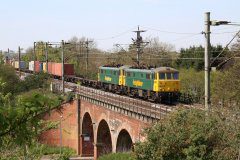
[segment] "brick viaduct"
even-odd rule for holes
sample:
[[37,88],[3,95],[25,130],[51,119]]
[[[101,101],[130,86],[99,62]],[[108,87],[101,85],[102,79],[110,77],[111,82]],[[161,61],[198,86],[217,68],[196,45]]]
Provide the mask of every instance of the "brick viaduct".
[[101,155],[111,152],[122,152],[131,150],[134,143],[144,140],[144,138],[141,134],[144,128],[146,128],[151,123],[133,117],[123,113],[120,109],[117,113],[116,110],[105,104],[89,99],[78,96],[76,99],[69,103],[62,105],[61,109],[51,111],[51,114],[46,114],[43,119],[59,123],[61,127],[44,132],[40,137],[40,142],[51,145],[59,146],[61,145],[70,147],[74,149],[78,155],[83,156],[90,156],[96,159]]

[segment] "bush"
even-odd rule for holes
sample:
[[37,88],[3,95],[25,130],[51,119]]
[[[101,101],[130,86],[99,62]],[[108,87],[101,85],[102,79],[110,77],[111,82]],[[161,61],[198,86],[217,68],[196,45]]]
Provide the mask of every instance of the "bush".
[[231,117],[227,117],[223,118],[217,114],[206,116],[204,111],[192,109],[186,110],[180,110],[170,114],[166,119],[156,124],[151,128],[146,131],[147,137],[146,141],[142,143],[138,143],[135,148],[135,155],[136,159],[141,160],[186,160],[228,160],[237,159],[239,150],[239,146],[240,136],[239,137],[240,130],[239,123],[230,120]]
[[134,160],[133,155],[132,157],[131,153],[114,153],[106,155],[100,157],[99,160]]
[[205,72],[201,71],[198,72],[193,69],[182,69],[178,72],[180,72],[180,87],[181,93],[186,94],[193,98],[192,101],[198,103],[202,102],[204,95],[204,73]]
[[[52,159],[65,160],[69,159],[69,157],[74,155],[76,154],[74,150],[70,148],[66,147],[62,147],[61,150],[61,155],[60,152],[60,147],[58,147],[48,146],[44,144],[34,143],[28,148],[27,155],[25,155],[27,159],[42,159],[40,158],[47,155],[47,156]],[[22,151],[23,150],[19,147],[17,146],[13,148],[5,148],[1,150],[0,151],[0,160],[7,160],[11,159],[15,160],[20,159],[24,159]]]

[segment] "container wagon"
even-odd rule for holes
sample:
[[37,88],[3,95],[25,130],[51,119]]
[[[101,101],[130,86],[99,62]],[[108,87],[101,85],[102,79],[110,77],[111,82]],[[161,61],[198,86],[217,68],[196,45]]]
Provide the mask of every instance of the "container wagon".
[[19,61],[14,61],[14,68],[19,69],[20,66],[20,69],[26,69],[27,68],[26,63],[25,61],[20,61],[20,64]]
[[[51,74],[55,76],[61,77],[62,75],[62,63],[58,63],[50,62],[48,64],[48,70],[49,74]],[[74,75],[74,65],[72,64],[64,64],[64,75]]]

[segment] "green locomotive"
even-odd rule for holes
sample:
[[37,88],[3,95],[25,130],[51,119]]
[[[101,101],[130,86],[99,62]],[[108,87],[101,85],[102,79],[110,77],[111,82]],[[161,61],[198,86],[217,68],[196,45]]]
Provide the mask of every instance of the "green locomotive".
[[104,66],[99,67],[98,80],[100,83],[102,88],[106,90],[118,92],[126,94],[132,96],[137,97],[141,97],[145,99],[148,99],[156,101],[161,101],[167,98],[173,99],[177,98],[180,90],[179,72],[176,69],[168,67],[162,67],[146,69],[140,69],[128,66],[120,66],[116,67]]

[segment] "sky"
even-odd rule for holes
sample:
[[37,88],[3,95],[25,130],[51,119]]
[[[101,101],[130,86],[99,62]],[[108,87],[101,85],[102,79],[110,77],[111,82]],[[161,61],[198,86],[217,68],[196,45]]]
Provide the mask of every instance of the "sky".
[[[147,32],[142,33],[142,38],[151,37],[158,37],[161,42],[169,43],[175,46],[176,51],[183,47],[188,47],[191,45],[204,45],[204,35],[200,34],[204,29],[204,13],[208,11],[211,12],[211,20],[225,20],[238,23],[240,24],[240,13],[239,8],[240,4],[240,0],[0,0],[0,50],[6,51],[9,48],[16,51],[19,45],[25,49],[32,46],[34,41],[41,41],[58,42],[62,40],[68,40],[74,36],[91,38],[96,41],[98,48],[105,50],[111,50],[114,44],[127,44],[132,43],[131,38],[135,38],[136,34],[132,31],[136,30],[138,25]],[[211,28],[211,43],[226,45],[240,28],[240,26],[215,26]]]

